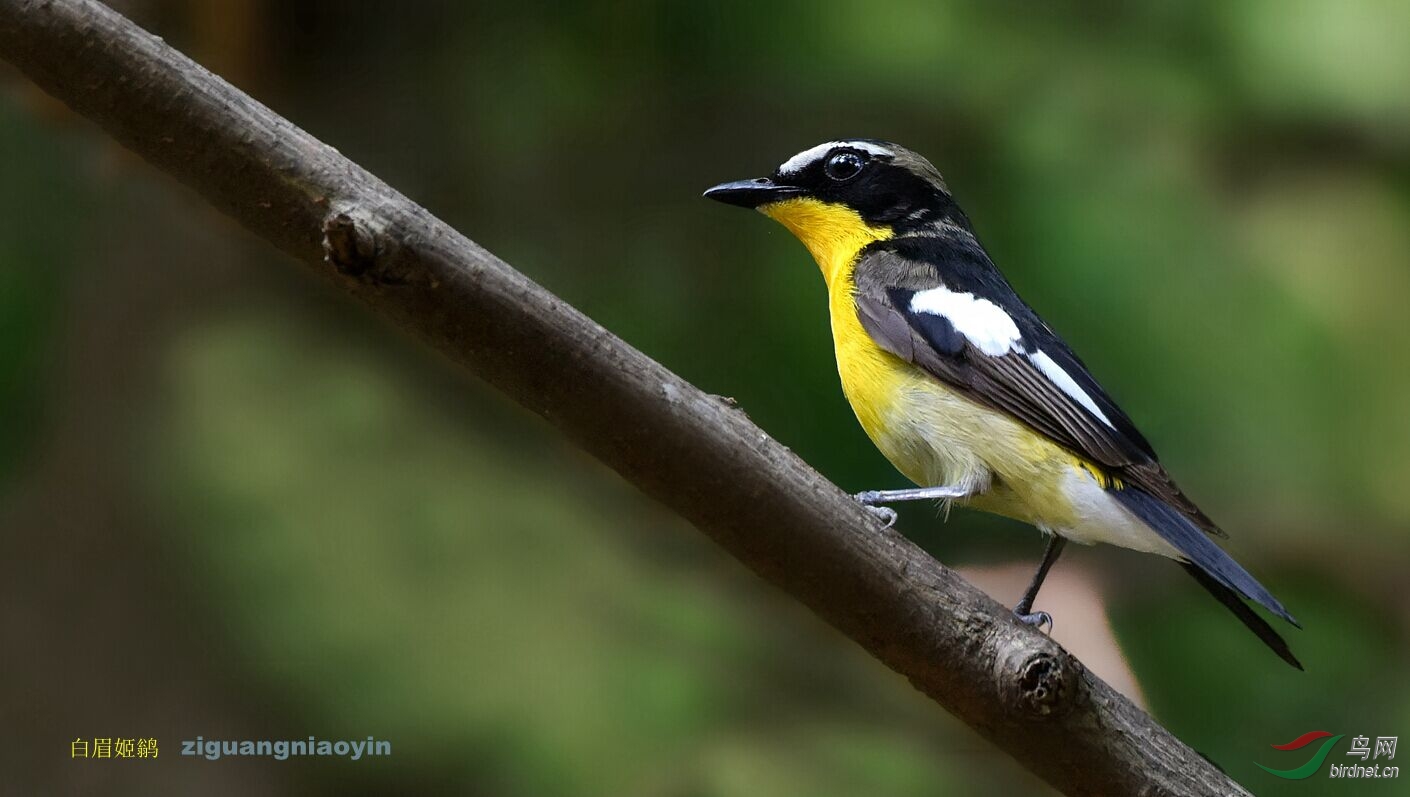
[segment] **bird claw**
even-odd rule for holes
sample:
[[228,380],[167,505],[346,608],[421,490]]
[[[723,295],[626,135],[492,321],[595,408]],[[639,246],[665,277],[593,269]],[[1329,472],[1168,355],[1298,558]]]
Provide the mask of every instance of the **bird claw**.
[[1019,622],[1036,627],[1041,631],[1046,627],[1049,634],[1053,627],[1053,619],[1051,615],[1044,611],[1040,611],[1029,613],[1020,613],[1015,610],[1014,615]]
[[883,528],[889,529],[896,523],[897,517],[897,513],[889,507],[869,505],[862,501],[862,506],[867,512],[875,517],[883,523]]

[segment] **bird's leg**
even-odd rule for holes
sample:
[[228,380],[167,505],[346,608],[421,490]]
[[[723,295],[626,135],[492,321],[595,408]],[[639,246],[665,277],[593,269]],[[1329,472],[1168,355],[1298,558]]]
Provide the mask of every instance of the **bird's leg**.
[[938,499],[960,499],[968,497],[972,493],[962,486],[938,486],[891,490],[871,490],[858,493],[853,497],[865,506],[875,506],[890,503],[915,500]]
[[950,486],[943,486],[924,487],[894,490],[870,490],[857,493],[853,497],[871,513],[879,518],[888,528],[896,522],[896,512],[883,504],[905,501],[934,499],[939,500],[950,500],[967,498],[972,492],[962,487]]
[[1041,629],[1045,624],[1050,630],[1054,622],[1051,615],[1044,611],[1033,612],[1032,607],[1038,593],[1050,569],[1057,559],[1066,543],[1066,538],[1054,532],[1050,537],[1042,560],[1029,586],[1013,611],[1017,619],[1024,623],[1037,626]]

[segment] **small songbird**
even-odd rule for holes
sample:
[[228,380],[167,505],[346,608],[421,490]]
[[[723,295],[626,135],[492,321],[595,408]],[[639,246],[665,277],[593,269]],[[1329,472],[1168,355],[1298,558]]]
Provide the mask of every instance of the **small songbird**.
[[1050,535],[1043,559],[1014,613],[1029,624],[1051,625],[1051,616],[1031,609],[1044,578],[1069,539],[1084,544],[1109,543],[1174,559],[1286,662],[1302,669],[1284,640],[1242,598],[1255,602],[1297,627],[1298,623],[1276,598],[1209,538],[1227,536],[1175,485],[1147,441],[1070,348],[1016,293],[988,256],[938,170],[918,154],[886,141],[856,139],[825,142],[787,159],[768,177],[725,183],[706,190],[705,197],[759,211],[781,223],[806,245],[827,283],[835,352],[843,390],[867,434],[882,453],[919,488],[861,492],[855,497],[890,525],[896,514],[882,504],[933,498],[1018,519]]

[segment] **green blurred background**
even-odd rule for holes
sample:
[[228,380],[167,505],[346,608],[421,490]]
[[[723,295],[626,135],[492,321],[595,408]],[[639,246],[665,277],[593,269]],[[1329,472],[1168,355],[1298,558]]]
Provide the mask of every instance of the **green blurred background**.
[[[1255,767],[1295,768],[1307,755],[1269,749],[1312,729],[1372,737],[1409,735],[1410,398],[1410,5],[1395,2],[1087,3],[410,3],[132,0],[119,8],[397,187],[704,390],[735,397],[755,421],[849,491],[904,484],[859,431],[837,387],[820,277],[800,245],[773,223],[698,198],[715,181],[760,175],[797,150],[840,136],[899,140],[937,163],[998,263],[1138,421],[1186,487],[1234,536],[1229,546],[1305,623],[1287,634],[1308,672],[1289,670],[1174,566],[1118,550],[1072,550],[1048,599],[1090,592],[1098,608],[1057,615],[1058,632],[1100,631],[1073,648],[1117,662],[1107,673],[1175,732],[1259,794],[1321,794],[1325,779],[1284,782]],[[690,797],[1051,793],[1041,783],[538,421],[391,330],[5,71],[0,73],[0,564],[0,793],[646,795]],[[1026,577],[1042,548],[1033,530],[993,518],[906,508],[899,527],[948,564]],[[181,760],[180,739],[382,737],[395,745],[391,758],[359,761]],[[159,761],[70,761],[69,742],[97,736],[157,736]],[[1337,785],[1349,794],[1404,794],[1405,780]],[[1011,604],[1020,586],[1011,577],[995,596]]]

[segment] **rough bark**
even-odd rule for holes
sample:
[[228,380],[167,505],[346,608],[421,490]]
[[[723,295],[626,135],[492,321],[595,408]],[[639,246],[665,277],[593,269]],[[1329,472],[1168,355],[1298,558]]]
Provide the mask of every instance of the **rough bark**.
[[678,512],[761,576],[789,593],[1039,776],[1069,795],[1238,795],[1246,792],[1041,633],[1015,622],[1008,611],[893,531],[883,529],[844,493],[726,403],[697,389],[569,306],[366,171],[105,6],[91,0],[0,0],[0,54],[48,91],[157,167],[179,178],[241,224],[345,287],[377,312],[430,343],[544,418],[640,488]]

